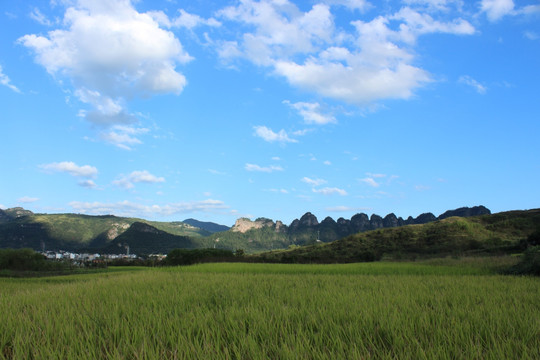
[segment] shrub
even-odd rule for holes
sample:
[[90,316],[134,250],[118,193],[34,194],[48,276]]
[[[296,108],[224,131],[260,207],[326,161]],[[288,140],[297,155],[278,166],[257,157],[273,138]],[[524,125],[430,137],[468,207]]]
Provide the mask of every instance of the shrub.
[[209,249],[195,249],[191,250],[185,249],[175,249],[168,253],[167,257],[165,261],[165,265],[170,265],[174,266],[179,265],[189,265],[202,262],[223,261],[229,260],[235,256],[231,250],[217,249],[207,248]]
[[540,276],[540,246],[534,246],[528,248],[523,254],[520,262],[510,269],[510,273],[514,274],[531,275]]
[[54,270],[63,266],[63,264],[49,262],[42,254],[38,253],[31,249],[0,249],[0,269],[14,270],[19,271],[31,271]]

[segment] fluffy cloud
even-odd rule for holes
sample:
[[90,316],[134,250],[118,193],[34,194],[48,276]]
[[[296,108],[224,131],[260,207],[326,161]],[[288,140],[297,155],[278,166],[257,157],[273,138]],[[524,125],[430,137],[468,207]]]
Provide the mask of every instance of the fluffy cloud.
[[[226,8],[217,14],[225,21],[233,21],[245,27],[246,31],[239,37],[221,42],[222,48],[218,51],[227,62],[236,57],[242,57],[258,65],[272,68],[274,73],[284,77],[292,85],[331,98],[362,106],[384,99],[406,99],[411,97],[416,89],[431,81],[430,75],[424,70],[414,65],[415,55],[413,47],[419,36],[431,33],[445,33],[463,35],[473,34],[476,30],[469,22],[457,17],[449,21],[441,21],[424,12],[406,6],[394,14],[378,16],[370,21],[355,20],[351,22],[355,31],[349,33],[335,27],[330,4],[316,4],[308,12],[303,12],[289,1],[260,1],[244,0],[239,5]],[[333,122],[332,116],[320,114],[313,102],[312,107],[299,105],[307,122],[315,123]],[[447,4],[440,0],[430,3],[439,7]],[[357,2],[359,7],[365,8],[366,2]],[[410,2],[418,4],[419,0]]]
[[104,130],[100,131],[99,135],[101,139],[118,147],[127,150],[131,150],[134,145],[137,145],[143,143],[136,136],[147,133],[150,129],[132,126],[120,125],[116,125],[111,127]]
[[512,13],[514,9],[514,4],[513,0],[482,0],[480,5],[481,11],[485,12],[487,16],[490,21],[496,21],[500,19],[504,16]]
[[[85,117],[89,122],[103,127],[133,123],[138,120],[126,109],[125,102],[133,97],[167,93],[180,93],[186,84],[185,76],[175,70],[176,65],[188,62],[192,59],[172,32],[161,29],[150,13],[140,13],[134,8],[129,0],[79,0],[65,11],[63,22],[64,28],[51,31],[45,36],[33,34],[24,35],[17,41],[35,52],[35,60],[51,74],[58,78],[68,78],[75,88],[74,94],[80,101],[89,105],[92,110],[84,113]],[[110,136],[109,141],[115,142],[115,138]]]
[[403,2],[408,5],[424,8],[430,12],[436,12],[441,11],[446,12],[450,10],[453,5],[461,8],[463,4],[463,0],[404,0]]
[[83,180],[78,182],[79,185],[83,187],[92,188],[97,188],[97,184],[92,180],[86,179],[88,180]]
[[58,162],[47,164],[40,165],[39,167],[44,170],[50,172],[64,172],[77,177],[94,178],[98,173],[97,168],[92,166],[88,165],[79,166],[73,162],[67,161],[62,162]]
[[113,185],[114,184],[125,189],[130,189],[135,187],[134,183],[145,183],[149,184],[154,183],[160,183],[165,182],[165,178],[156,176],[150,173],[146,170],[142,171],[134,171],[130,174],[126,176],[124,175],[118,179],[113,181]]
[[334,31],[334,26],[329,6],[321,4],[314,5],[310,11],[303,13],[292,3],[288,1],[257,1],[247,0],[242,2],[237,6],[230,6],[218,12],[218,16],[226,20],[240,23],[256,29],[252,32],[247,32],[243,34],[241,39],[226,42],[228,48],[236,47],[236,51],[228,50],[229,54],[241,53],[251,61],[258,65],[270,65],[278,58],[291,56],[297,53],[308,53],[316,50],[316,43],[331,41],[331,37]]
[[268,142],[292,143],[299,142],[295,139],[291,139],[283,129],[276,133],[270,129],[265,126],[255,126],[255,136],[259,137]]
[[123,201],[114,203],[94,202],[84,202],[74,201],[69,204],[77,213],[100,215],[113,214],[120,216],[150,218],[162,216],[169,216],[173,215],[200,212],[213,212],[226,210],[230,207],[220,200],[208,199],[200,201],[172,203],[163,205],[146,205],[127,201]]
[[20,93],[20,91],[15,85],[11,84],[11,81],[9,77],[3,73],[3,70],[1,64],[0,67],[0,84],[5,86],[18,93]]
[[288,105],[292,108],[295,109],[304,120],[305,123],[310,124],[317,124],[321,125],[331,123],[335,123],[336,121],[335,117],[331,115],[327,114],[323,114],[321,110],[321,105],[317,102],[311,103],[307,102],[303,102],[291,103],[286,100],[282,102]]
[[258,165],[254,164],[246,163],[245,168],[245,170],[253,172],[263,172],[270,173],[276,171],[283,171],[283,167],[275,165],[271,165],[266,167],[262,167]]
[[164,26],[168,28],[176,27],[177,28],[185,28],[191,30],[197,27],[205,25],[206,26],[217,27],[222,26],[220,22],[213,18],[208,19],[204,19],[196,14],[191,14],[187,12],[183,9],[179,9],[179,14],[176,18],[170,19],[166,14],[161,11],[152,11],[148,13],[155,21]]
[[324,184],[328,182],[327,181],[323,179],[313,179],[306,177],[304,177],[300,180],[303,182],[310,185],[315,186],[319,186]]

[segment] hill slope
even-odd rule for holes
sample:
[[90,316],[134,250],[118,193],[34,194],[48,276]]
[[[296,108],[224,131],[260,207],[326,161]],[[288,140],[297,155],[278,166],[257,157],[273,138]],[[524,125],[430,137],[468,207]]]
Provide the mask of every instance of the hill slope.
[[192,226],[205,230],[211,233],[221,232],[226,231],[230,229],[230,227],[211,222],[205,222],[190,218],[190,219],[183,220],[182,223],[191,225]]
[[95,216],[76,214],[36,214],[21,208],[0,210],[0,248],[20,248],[27,247],[37,250],[45,249],[52,250],[63,249],[73,251],[80,249],[102,248],[127,230],[135,222],[145,223],[171,235],[180,236],[188,236],[195,239],[210,235],[210,232],[179,222],[156,222],[133,218],[118,217],[113,215]]
[[257,260],[277,262],[351,262],[380,260],[383,256],[397,259],[436,256],[458,254],[473,254],[498,252],[507,253],[520,251],[526,238],[540,227],[540,209],[524,211],[513,211],[467,218],[451,217],[421,225],[411,225],[387,229],[381,229],[357,234],[326,244],[319,244],[287,250],[269,252],[252,256]]
[[170,234],[146,223],[140,222],[134,222],[130,227],[103,248],[97,250],[102,253],[123,253],[129,247],[130,253],[138,254],[165,253],[165,254],[174,249],[181,248],[188,249],[197,248],[201,246],[200,242],[190,237]]

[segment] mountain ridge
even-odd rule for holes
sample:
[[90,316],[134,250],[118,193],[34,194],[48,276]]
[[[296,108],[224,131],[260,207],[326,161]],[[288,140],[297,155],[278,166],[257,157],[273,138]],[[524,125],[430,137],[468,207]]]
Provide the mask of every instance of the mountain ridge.
[[[235,250],[241,248],[248,252],[255,252],[301,245],[307,245],[318,242],[331,242],[353,234],[378,229],[430,222],[439,219],[430,213],[421,214],[415,218],[408,217],[406,221],[392,213],[382,217],[373,213],[370,217],[363,213],[355,214],[349,219],[340,218],[336,221],[328,216],[321,222],[310,212],[305,213],[300,219],[294,219],[288,227],[280,221],[276,221],[266,218],[259,218],[254,221],[246,218],[239,218],[234,226],[228,230],[214,233],[182,222],[156,222],[140,219],[119,217],[112,215],[48,214],[36,214],[22,208],[0,210],[0,247],[10,247],[15,248],[28,247],[38,250],[46,249],[50,250],[59,249],[69,250],[88,249],[113,251],[119,247],[109,246],[118,238],[127,232],[125,241],[137,243],[137,248],[146,253],[152,253],[169,249],[173,246],[192,248],[215,247]],[[466,216],[491,213],[489,209],[481,206],[470,208],[461,208],[447,211],[438,217],[449,217],[457,214]],[[143,223],[154,228],[153,235],[141,230],[141,226],[132,228],[135,223]],[[137,236],[155,244],[153,249],[151,244],[142,245]],[[182,237],[190,237],[189,241]]]

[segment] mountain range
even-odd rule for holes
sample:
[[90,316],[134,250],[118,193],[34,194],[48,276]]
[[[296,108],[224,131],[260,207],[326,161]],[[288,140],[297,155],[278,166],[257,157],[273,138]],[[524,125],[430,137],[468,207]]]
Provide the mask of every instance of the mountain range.
[[260,218],[253,221],[246,218],[239,218],[232,228],[210,222],[203,222],[193,219],[188,219],[182,222],[155,222],[142,219],[119,217],[111,215],[95,216],[76,214],[37,214],[22,208],[13,208],[0,211],[0,248],[32,248],[36,250],[62,250],[110,253],[122,253],[129,247],[134,254],[166,253],[175,248],[202,248],[215,247],[235,250],[240,248],[248,252],[255,252],[323,242],[330,242],[354,234],[371,230],[427,223],[455,216],[465,217],[491,214],[490,210],[481,205],[470,208],[466,207],[447,211],[437,217],[431,213],[424,213],[415,218],[409,217],[405,220],[392,214],[382,217],[374,214],[369,217],[365,213],[356,214],[350,219],[339,218],[336,222],[329,216],[319,223],[315,215],[309,212],[287,225],[267,218]]

